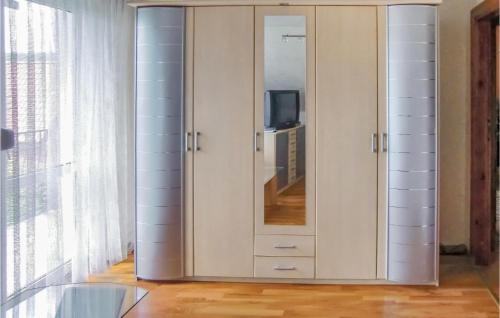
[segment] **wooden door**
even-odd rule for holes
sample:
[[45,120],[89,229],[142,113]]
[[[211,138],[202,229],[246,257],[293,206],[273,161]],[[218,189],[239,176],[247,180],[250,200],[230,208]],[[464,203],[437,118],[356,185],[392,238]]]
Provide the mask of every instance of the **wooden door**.
[[201,134],[197,137],[199,149],[195,150],[194,163],[194,276],[253,277],[253,128],[254,94],[253,90],[254,76],[254,7],[240,6],[238,7],[195,7],[194,23],[194,131]]
[[317,8],[317,185],[317,260],[316,277],[322,279],[376,279],[377,223],[377,151],[372,151],[372,135],[377,132],[377,7],[324,6]]

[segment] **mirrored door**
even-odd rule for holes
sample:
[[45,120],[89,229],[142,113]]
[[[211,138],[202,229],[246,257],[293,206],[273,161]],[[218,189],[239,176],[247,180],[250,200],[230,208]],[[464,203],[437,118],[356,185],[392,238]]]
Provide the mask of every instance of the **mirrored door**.
[[302,7],[285,8],[281,7],[256,7],[256,94],[255,98],[256,110],[255,115],[256,177],[255,181],[256,213],[256,234],[314,234],[314,115],[315,111],[314,88],[314,8]]

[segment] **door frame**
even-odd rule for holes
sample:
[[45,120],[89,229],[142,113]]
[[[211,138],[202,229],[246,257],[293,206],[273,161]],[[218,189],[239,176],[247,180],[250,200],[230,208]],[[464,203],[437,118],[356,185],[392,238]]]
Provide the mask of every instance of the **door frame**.
[[495,28],[498,24],[499,12],[499,0],[486,0],[474,8],[471,12],[471,100],[470,111],[471,115],[470,166],[470,242],[471,251],[477,265],[487,265],[491,262],[495,240],[495,183],[498,178],[495,167],[495,158],[498,146],[495,137],[492,123],[494,118],[493,107],[495,100],[495,69],[490,66],[495,63]]

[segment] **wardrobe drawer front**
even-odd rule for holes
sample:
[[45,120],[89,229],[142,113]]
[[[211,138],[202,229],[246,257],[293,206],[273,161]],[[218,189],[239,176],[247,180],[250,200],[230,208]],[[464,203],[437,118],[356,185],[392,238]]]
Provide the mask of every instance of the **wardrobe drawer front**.
[[255,239],[255,256],[315,256],[315,236],[304,236],[282,235],[257,235]]
[[261,257],[257,256],[255,259],[255,277],[260,278],[314,278],[314,257]]

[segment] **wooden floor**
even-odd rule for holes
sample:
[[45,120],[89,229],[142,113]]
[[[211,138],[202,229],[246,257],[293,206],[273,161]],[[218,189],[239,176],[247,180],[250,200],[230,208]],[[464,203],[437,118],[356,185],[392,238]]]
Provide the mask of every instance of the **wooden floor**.
[[367,317],[464,318],[480,318],[499,317],[498,306],[481,280],[476,269],[466,257],[445,257],[441,266],[441,286],[437,287],[321,285],[234,283],[161,283],[136,281],[133,274],[133,259],[129,260],[113,267],[107,273],[93,277],[90,281],[111,282],[136,285],[149,289],[150,293],[126,315],[127,318],[148,317],[274,317],[330,317],[334,318]]
[[265,207],[265,214],[264,218],[265,224],[272,225],[304,225],[306,217],[305,196],[305,178],[303,178],[278,195],[277,200],[277,204]]

